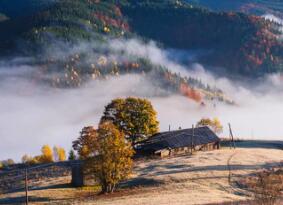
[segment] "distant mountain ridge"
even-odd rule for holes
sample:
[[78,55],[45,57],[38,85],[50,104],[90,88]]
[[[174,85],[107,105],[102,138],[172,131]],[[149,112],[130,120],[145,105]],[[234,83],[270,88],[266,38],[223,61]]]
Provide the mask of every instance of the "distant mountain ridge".
[[275,14],[279,16],[279,17],[283,17],[283,2],[280,0],[227,0],[212,0],[214,1],[208,0],[186,0],[187,2],[192,4],[195,5],[205,7],[211,9],[215,11],[222,11],[227,12],[231,11],[238,12],[244,12],[248,14],[261,15],[268,14],[266,13]]

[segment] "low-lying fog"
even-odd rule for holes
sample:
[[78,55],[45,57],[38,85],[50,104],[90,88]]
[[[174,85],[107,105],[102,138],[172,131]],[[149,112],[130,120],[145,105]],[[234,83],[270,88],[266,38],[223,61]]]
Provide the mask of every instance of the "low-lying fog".
[[[217,78],[205,70],[202,66],[197,64],[190,67],[190,70],[182,65],[178,65],[175,61],[171,61],[168,57],[168,52],[160,49],[153,43],[142,45],[139,41],[134,40],[130,41],[116,42],[112,49],[118,50],[123,48],[125,52],[140,56],[147,57],[153,62],[162,64],[177,72],[187,75],[198,77],[205,82],[223,89],[238,105],[233,106],[221,104],[203,107],[193,101],[178,95],[163,97],[156,96],[156,92],[152,88],[152,84],[141,75],[135,74],[111,78],[106,81],[93,81],[75,89],[60,89],[52,88],[30,80],[26,78],[36,69],[24,65],[13,67],[6,62],[0,63],[0,159],[12,158],[18,160],[25,154],[35,155],[39,154],[41,146],[45,144],[62,146],[68,151],[71,147],[71,142],[78,137],[80,130],[85,126],[92,125],[96,126],[103,112],[104,106],[114,98],[119,97],[136,96],[149,98],[152,102],[158,113],[161,131],[166,131],[171,124],[171,129],[186,128],[190,127],[203,117],[218,117],[224,126],[224,132],[220,135],[224,137],[228,135],[228,123],[232,123],[232,128],[236,137],[250,139],[283,140],[283,108],[282,104],[283,94],[283,83],[279,75],[269,76],[261,80],[262,82],[255,86],[234,82],[225,78]],[[135,49],[138,45],[140,50]]]

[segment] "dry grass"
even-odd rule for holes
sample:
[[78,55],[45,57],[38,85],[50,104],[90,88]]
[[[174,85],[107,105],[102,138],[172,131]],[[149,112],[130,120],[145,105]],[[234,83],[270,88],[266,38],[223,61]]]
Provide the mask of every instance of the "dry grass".
[[[230,161],[232,173],[232,181],[239,178],[239,176],[244,177],[257,171],[262,168],[277,166],[283,158],[283,151],[276,149],[240,148],[235,150],[225,149],[207,152],[200,152],[192,156],[185,156],[167,159],[154,160],[136,163],[134,175],[132,179],[126,183],[122,184],[118,192],[112,195],[97,195],[94,191],[86,189],[75,189],[67,187],[60,188],[60,187],[44,190],[37,190],[30,193],[37,202],[31,204],[80,204],[123,205],[127,204],[134,205],[144,205],[159,204],[163,205],[174,204],[178,205],[185,204],[207,204],[212,203],[219,204],[225,202],[248,200],[252,198],[251,193],[247,190],[238,188],[229,184],[228,179],[229,172],[227,166],[227,161],[232,154],[236,154]],[[24,193],[14,193],[0,197],[0,204],[6,197],[16,198]]]
[[244,181],[244,182],[249,190],[254,194],[255,201],[256,201],[258,205],[273,205],[277,203],[282,196],[283,186],[283,168],[276,170],[273,169],[269,170],[265,170],[257,173],[253,176],[247,177]]

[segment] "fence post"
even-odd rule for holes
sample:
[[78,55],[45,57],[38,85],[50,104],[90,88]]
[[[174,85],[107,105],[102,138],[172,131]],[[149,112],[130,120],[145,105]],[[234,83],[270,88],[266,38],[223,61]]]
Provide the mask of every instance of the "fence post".
[[191,143],[191,154],[193,154],[194,140],[194,125],[192,125],[192,130]]
[[236,147],[233,134],[230,122],[228,125],[229,125],[229,130],[231,139],[230,144],[230,149],[231,147],[231,142],[234,149],[236,148]]
[[29,200],[28,199],[28,168],[26,168],[25,171],[25,199],[26,205],[28,205]]

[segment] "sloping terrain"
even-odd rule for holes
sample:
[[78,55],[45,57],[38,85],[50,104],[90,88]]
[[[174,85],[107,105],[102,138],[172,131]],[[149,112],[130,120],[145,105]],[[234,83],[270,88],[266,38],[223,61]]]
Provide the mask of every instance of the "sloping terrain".
[[[263,168],[277,167],[282,163],[283,155],[283,151],[278,149],[252,148],[239,148],[232,150],[224,148],[220,150],[205,152],[199,152],[192,156],[185,156],[159,160],[141,161],[136,163],[133,178],[126,183],[122,184],[120,188],[116,194],[106,196],[96,195],[94,189],[76,189],[69,187],[65,184],[71,182],[65,177],[65,181],[59,180],[58,184],[51,187],[45,186],[42,189],[30,191],[31,200],[36,204],[54,203],[69,204],[113,204],[117,205],[122,204],[141,205],[160,204],[164,205],[171,204],[208,204],[212,203],[217,204],[221,204],[225,202],[236,202],[248,200],[252,198],[250,193],[246,190],[233,185],[229,186],[228,179],[229,173],[227,163],[228,159],[233,155],[232,159],[230,162],[232,172],[232,181],[236,181]],[[0,203],[13,203],[13,200],[21,200],[24,192],[18,192],[0,196]]]
[[150,187],[145,189],[147,192],[132,196],[123,197],[115,199],[99,201],[98,204],[182,204],[205,204],[214,203],[219,204],[224,202],[245,200],[250,199],[251,194],[244,190],[229,185],[228,180],[229,173],[227,163],[230,156],[234,155],[230,163],[233,177],[239,175],[242,177],[257,170],[265,167],[278,166],[282,160],[283,154],[282,150],[252,149],[242,149],[240,148],[235,151],[226,149],[208,152],[200,152],[193,156],[181,157],[141,163],[136,167],[137,178],[134,180],[138,183],[143,183],[156,184],[155,188]]

